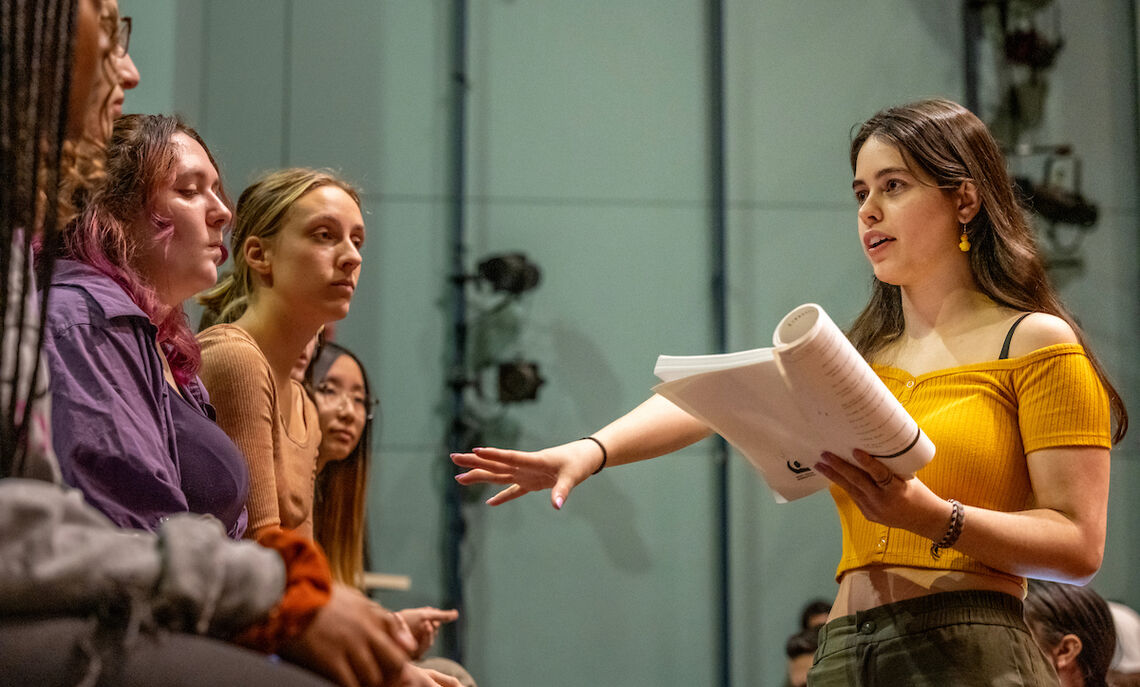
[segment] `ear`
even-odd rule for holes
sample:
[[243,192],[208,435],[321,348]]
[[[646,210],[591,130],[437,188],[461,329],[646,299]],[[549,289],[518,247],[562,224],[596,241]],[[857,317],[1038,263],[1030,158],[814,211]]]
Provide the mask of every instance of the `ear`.
[[1065,667],[1076,667],[1079,656],[1083,648],[1082,640],[1075,634],[1065,634],[1052,651],[1055,664],[1059,673]]
[[955,197],[958,204],[957,209],[957,216],[960,224],[965,224],[969,222],[976,216],[980,209],[981,203],[976,184],[971,180],[966,180],[961,183],[955,192]]
[[251,236],[246,238],[242,246],[243,255],[247,263],[251,269],[260,274],[268,275],[270,272],[267,247],[260,237],[255,236]]
[[272,279],[272,272],[269,246],[261,237],[251,236],[246,238],[242,246],[243,255],[249,268],[256,274],[267,280]]

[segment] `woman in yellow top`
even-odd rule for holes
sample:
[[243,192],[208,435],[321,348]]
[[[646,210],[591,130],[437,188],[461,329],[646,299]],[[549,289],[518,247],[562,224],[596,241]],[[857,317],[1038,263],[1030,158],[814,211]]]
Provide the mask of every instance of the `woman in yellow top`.
[[346,317],[363,262],[360,251],[366,235],[358,194],[352,186],[328,172],[298,168],[273,172],[256,181],[242,193],[237,204],[232,239],[233,271],[199,299],[217,324],[199,333],[202,355],[201,376],[217,412],[217,422],[245,454],[250,470],[247,535],[256,538],[264,531],[277,525],[312,538],[314,485],[321,434],[316,406],[289,372],[323,325]]
[[[859,240],[875,274],[872,298],[848,335],[939,449],[935,459],[911,478],[896,477],[884,464],[859,451],[845,460],[825,452],[814,468],[831,481],[843,531],[843,552],[837,572],[839,590],[808,680],[812,686],[881,684],[892,679],[911,685],[1057,685],[1055,673],[1036,648],[1021,616],[1027,576],[1086,584],[1101,566],[1105,538],[1110,446],[1123,436],[1128,421],[1123,405],[1048,282],[1030,227],[1017,203],[998,146],[982,122],[957,103],[928,100],[881,111],[862,126],[850,145]],[[603,467],[630,463],[674,451],[709,435],[709,428],[657,395],[588,438],[532,453],[486,448],[452,456],[454,463],[472,469],[456,478],[463,484],[486,482],[510,485],[487,501],[495,506],[535,490],[550,488],[553,506],[561,508],[571,489]]]

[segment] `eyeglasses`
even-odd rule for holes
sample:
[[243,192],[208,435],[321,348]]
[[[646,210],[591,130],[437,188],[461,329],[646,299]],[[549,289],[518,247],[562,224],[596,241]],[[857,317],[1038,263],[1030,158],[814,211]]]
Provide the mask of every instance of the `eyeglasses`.
[[346,401],[355,412],[363,413],[368,420],[373,418],[373,410],[378,404],[378,400],[370,398],[358,392],[343,391],[331,384],[323,382],[314,389],[315,394],[326,403],[338,408]]
[[128,53],[131,30],[132,30],[132,19],[128,16],[120,17],[117,30],[116,37],[117,44],[116,49],[116,54],[121,57]]

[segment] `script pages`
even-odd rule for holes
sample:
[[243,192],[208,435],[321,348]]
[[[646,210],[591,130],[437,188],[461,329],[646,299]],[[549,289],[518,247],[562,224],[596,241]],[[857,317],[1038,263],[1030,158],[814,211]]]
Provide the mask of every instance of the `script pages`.
[[825,487],[829,482],[811,468],[824,450],[849,459],[857,447],[880,459],[897,474],[909,475],[933,459],[935,447],[821,307],[806,303],[782,318],[773,335],[774,347],[726,354],[697,356],[659,356],[654,373],[663,381],[653,389],[721,435],[757,468],[780,503],[795,500]]

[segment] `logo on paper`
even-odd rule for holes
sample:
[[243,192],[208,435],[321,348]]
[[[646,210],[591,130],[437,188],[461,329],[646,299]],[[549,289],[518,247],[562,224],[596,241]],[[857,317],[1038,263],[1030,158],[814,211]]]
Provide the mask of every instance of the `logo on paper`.
[[786,463],[788,468],[793,474],[800,475],[811,472],[811,466],[804,466],[798,461],[789,461]]

